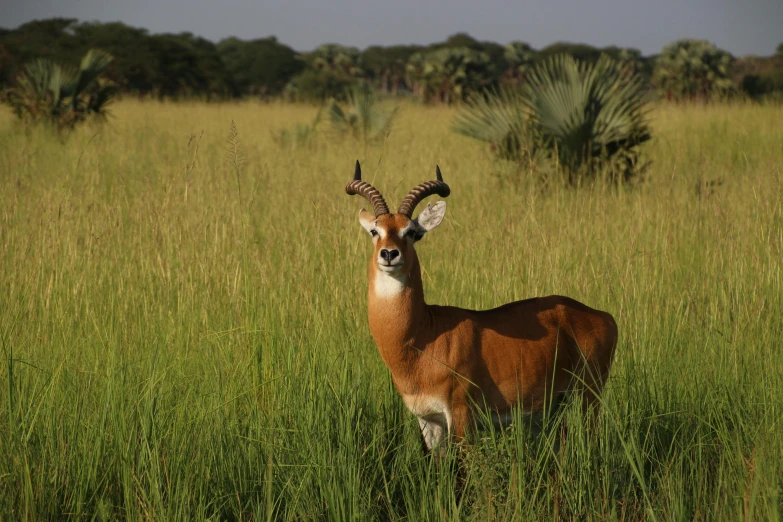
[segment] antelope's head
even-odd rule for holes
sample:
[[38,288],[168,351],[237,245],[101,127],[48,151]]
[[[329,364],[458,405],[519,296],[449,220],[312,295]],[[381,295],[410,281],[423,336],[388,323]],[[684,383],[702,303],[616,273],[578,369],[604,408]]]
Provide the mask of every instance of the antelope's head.
[[378,190],[368,183],[361,180],[361,168],[357,160],[355,171],[354,180],[346,186],[346,192],[350,195],[361,195],[373,205],[373,214],[361,208],[359,219],[361,226],[370,234],[374,247],[372,266],[376,267],[378,271],[399,279],[405,278],[417,261],[414,244],[423,238],[425,234],[439,225],[445,214],[447,204],[443,201],[439,201],[433,205],[428,205],[414,220],[411,216],[418,203],[429,195],[437,194],[445,198],[450,194],[450,188],[443,181],[439,167],[436,167],[436,181],[428,181],[415,186],[404,199],[396,213],[391,213],[383,197]]

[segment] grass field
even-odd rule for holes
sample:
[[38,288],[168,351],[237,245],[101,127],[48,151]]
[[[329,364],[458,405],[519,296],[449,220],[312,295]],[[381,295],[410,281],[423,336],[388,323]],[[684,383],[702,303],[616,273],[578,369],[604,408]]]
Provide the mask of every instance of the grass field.
[[[647,183],[630,190],[600,186],[543,191],[491,158],[483,146],[449,132],[451,109],[404,106],[389,139],[371,147],[322,137],[310,148],[280,147],[271,132],[313,118],[315,108],[250,103],[214,105],[126,102],[117,105],[109,127],[80,129],[64,143],[43,133],[21,133],[7,112],[0,115],[0,513],[2,521],[88,520],[776,520],[783,511],[783,108],[751,106],[661,107],[653,113],[655,137],[646,150],[653,162]],[[575,406],[567,410],[568,439],[562,453],[551,452],[551,438],[530,439],[523,428],[478,434],[464,453],[467,481],[461,502],[454,496],[454,452],[439,466],[421,455],[416,420],[406,412],[368,331],[365,299],[370,241],[356,219],[364,200],[343,193],[358,157],[368,180],[395,206],[413,184],[433,178],[436,162],[452,189],[445,223],[418,245],[428,302],[482,308],[537,295],[565,294],[616,316],[621,336],[596,438],[587,438]],[[244,167],[226,156],[232,119],[245,154]]]

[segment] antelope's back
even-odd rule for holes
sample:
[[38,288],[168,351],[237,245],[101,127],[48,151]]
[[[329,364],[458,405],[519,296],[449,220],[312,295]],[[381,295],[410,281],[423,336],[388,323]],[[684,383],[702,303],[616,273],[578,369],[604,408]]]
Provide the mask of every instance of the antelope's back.
[[513,302],[491,310],[473,312],[482,329],[483,356],[493,358],[499,374],[514,372],[526,374],[530,380],[534,375],[542,377],[551,373],[553,363],[561,369],[573,369],[586,361],[591,367],[599,372],[602,378],[606,377],[611,366],[617,341],[617,325],[611,314],[590,307],[571,298],[557,295],[552,295]]

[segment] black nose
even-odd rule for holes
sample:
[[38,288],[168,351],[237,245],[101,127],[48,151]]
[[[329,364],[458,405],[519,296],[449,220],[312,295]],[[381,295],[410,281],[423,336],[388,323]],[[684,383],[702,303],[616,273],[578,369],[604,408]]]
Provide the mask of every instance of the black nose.
[[381,258],[388,262],[389,264],[394,259],[399,256],[399,251],[396,249],[391,250],[385,249],[381,249],[380,254]]

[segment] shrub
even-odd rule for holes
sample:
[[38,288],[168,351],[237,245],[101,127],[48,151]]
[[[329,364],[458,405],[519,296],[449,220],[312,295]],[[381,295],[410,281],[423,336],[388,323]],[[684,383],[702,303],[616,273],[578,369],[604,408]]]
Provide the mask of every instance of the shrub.
[[444,47],[424,53],[416,53],[410,57],[406,66],[407,81],[413,88],[414,93],[418,94],[424,102],[439,102],[448,104],[461,101],[470,93],[495,84],[498,78],[497,72],[487,53],[466,47]]
[[15,115],[24,122],[35,124],[43,123],[51,125],[59,131],[71,129],[91,116],[103,118],[107,115],[107,107],[117,94],[117,89],[114,84],[101,80],[99,76],[112,60],[112,56],[101,50],[94,49],[87,52],[83,58],[78,69],[56,63],[50,60],[39,59],[27,64],[17,78],[15,87],[9,90],[5,102],[10,105]]
[[728,94],[733,84],[729,74],[733,59],[731,55],[705,40],[682,39],[665,47],[656,61],[654,79],[666,98],[681,101],[707,101]]
[[473,95],[457,116],[452,127],[455,132],[490,144],[491,150],[501,159],[520,162],[526,160],[535,161],[544,156],[566,174],[569,184],[575,184],[581,177],[594,178],[602,171],[608,170],[614,178],[627,181],[644,171],[639,164],[639,146],[651,138],[647,118],[647,100],[643,82],[638,75],[631,75],[617,62],[603,55],[595,64],[582,62],[567,55],[556,55],[530,70],[525,86],[519,91],[499,91]]
[[344,100],[346,92],[356,84],[356,80],[346,76],[317,69],[309,68],[292,78],[284,90],[284,97],[289,101],[322,103],[330,99]]

